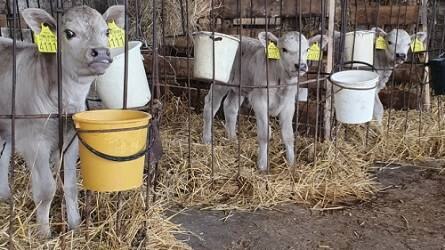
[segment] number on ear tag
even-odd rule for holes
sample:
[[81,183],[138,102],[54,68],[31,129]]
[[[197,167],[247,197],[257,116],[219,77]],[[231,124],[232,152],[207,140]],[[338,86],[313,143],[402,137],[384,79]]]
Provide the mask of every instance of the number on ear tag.
[[121,28],[117,26],[114,20],[108,24],[109,32],[109,37],[108,39],[110,48],[117,48],[124,47],[125,37],[125,31]]
[[267,58],[270,59],[279,60],[280,58],[280,53],[279,49],[273,42],[269,42],[266,53],[267,53]]
[[411,51],[415,53],[418,52],[422,52],[426,50],[424,45],[422,41],[420,41],[417,37],[413,42],[412,40],[411,47]]
[[35,42],[38,48],[38,51],[42,53],[56,53],[57,51],[57,39],[55,33],[50,30],[48,26],[46,26],[43,24],[41,24],[41,31],[39,34],[35,34],[34,37]]
[[316,42],[312,45],[311,45],[308,51],[307,58],[307,60],[314,61],[319,61],[321,60],[320,55],[321,50],[319,45],[318,42]]
[[378,38],[376,40],[376,49],[382,50],[387,49],[388,45],[387,46],[387,42],[382,36],[378,36]]

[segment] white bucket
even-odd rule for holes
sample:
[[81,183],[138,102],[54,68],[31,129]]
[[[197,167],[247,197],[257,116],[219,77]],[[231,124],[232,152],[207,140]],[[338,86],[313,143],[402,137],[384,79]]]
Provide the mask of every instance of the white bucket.
[[[354,38],[354,32],[346,33],[345,40],[345,48],[343,53],[345,61],[358,61],[367,63],[373,65],[374,47],[374,32],[370,31],[355,31],[355,41]],[[355,63],[357,64],[349,64],[353,66],[351,67],[363,66],[365,65],[361,64]]]
[[368,122],[372,120],[375,98],[377,81],[379,77],[377,73],[371,71],[359,70],[347,70],[335,73],[331,76],[331,80],[334,84],[334,97],[335,102],[334,102],[336,117],[339,122],[350,124],[359,124]]
[[[123,108],[124,82],[124,65],[125,59],[124,48],[113,48],[110,49],[113,62],[106,71],[105,73],[97,78],[96,83],[97,92],[103,103],[108,109],[119,109]],[[148,103],[151,98],[151,94],[146,74],[140,49],[143,44],[139,41],[130,41],[128,44],[128,82],[127,105],[128,108],[142,107]]]
[[215,77],[214,75],[215,80],[226,84],[229,80],[236,53],[238,49],[240,40],[234,37],[218,33],[214,33],[214,37],[212,40],[212,32],[198,32],[194,34],[194,51],[195,55],[194,70],[194,78],[199,79],[213,80],[213,44],[215,45],[214,52],[215,57],[214,61]]

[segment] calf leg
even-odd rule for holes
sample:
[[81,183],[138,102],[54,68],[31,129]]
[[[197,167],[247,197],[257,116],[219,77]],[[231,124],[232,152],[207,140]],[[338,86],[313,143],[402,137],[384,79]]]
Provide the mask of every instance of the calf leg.
[[383,124],[382,123],[384,113],[384,109],[383,104],[382,104],[378,95],[378,93],[376,93],[375,98],[375,102],[373,112],[373,119],[376,120],[379,125]]
[[293,166],[295,160],[294,151],[294,134],[292,126],[292,122],[295,110],[295,106],[293,103],[289,103],[291,104],[286,105],[279,115],[280,126],[281,128],[282,139],[285,146],[286,154],[287,161],[290,166]]
[[267,102],[261,101],[261,97],[258,97],[258,99],[252,101],[252,106],[254,110],[256,118],[257,128],[257,137],[259,146],[258,155],[258,159],[257,166],[260,171],[266,171],[268,168],[268,160],[267,149],[269,141],[268,134],[269,125],[268,127]]
[[78,155],[78,142],[77,137],[71,145],[67,150],[64,156],[64,194],[66,203],[68,224],[70,229],[74,229],[80,224],[81,220],[79,213],[78,206],[78,201],[77,178],[77,174],[76,170]]
[[10,195],[10,190],[8,177],[9,169],[11,154],[11,144],[9,140],[5,138],[0,137],[0,200],[5,200],[9,199]]
[[37,144],[35,148],[31,146],[23,151],[23,156],[27,164],[31,168],[32,190],[33,199],[37,208],[36,215],[39,228],[39,233],[44,237],[49,237],[50,235],[49,216],[50,208],[56,189],[56,184],[51,171],[49,162],[50,150],[48,145]]
[[227,87],[222,86],[212,85],[208,93],[205,98],[205,102],[203,114],[204,118],[203,133],[203,144],[211,144],[211,129],[214,116],[220,107],[222,100],[229,90]]
[[232,91],[230,91],[226,98],[224,102],[225,127],[226,129],[227,137],[231,140],[236,140],[236,128],[237,118],[239,111],[240,107],[244,100],[244,97],[239,95]]

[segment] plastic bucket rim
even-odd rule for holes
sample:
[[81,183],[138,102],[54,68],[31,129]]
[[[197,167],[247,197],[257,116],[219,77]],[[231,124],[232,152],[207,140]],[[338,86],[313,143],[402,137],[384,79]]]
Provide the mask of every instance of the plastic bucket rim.
[[[140,49],[143,43],[140,41],[129,41],[128,44],[128,53],[135,50],[136,49]],[[115,50],[122,49],[122,52],[112,57],[114,61],[115,60],[120,59],[120,58],[125,56],[125,48],[112,48],[109,50]]]
[[365,34],[363,35],[373,34],[373,35],[377,32],[373,31],[362,30],[358,31],[354,31],[348,32],[344,35],[349,36],[354,35],[354,33],[357,34]]
[[[372,87],[373,90],[377,85],[379,76],[376,72],[363,70],[343,70],[345,71],[334,72],[330,78],[333,82],[340,87],[344,87],[348,88],[349,87],[353,87],[357,89],[357,90],[364,89],[362,90],[367,90]],[[354,83],[350,83],[342,81],[336,80],[335,81],[334,76],[343,73],[343,74],[348,73],[353,73],[351,72],[358,73],[365,73],[374,75],[375,78],[370,79],[361,81],[354,81]],[[356,85],[360,84],[363,86],[358,86]],[[368,85],[370,86],[365,86]]]
[[215,32],[203,31],[199,31],[197,32],[193,32],[192,35],[195,36],[203,35],[207,36],[211,36],[213,33],[216,36],[220,36],[238,42],[240,42],[240,39],[236,38],[236,37],[221,33]]
[[[98,124],[100,124],[105,125],[105,124],[109,125],[114,124],[112,125],[121,124],[126,124],[140,122],[144,121],[147,119],[149,124],[152,117],[152,115],[146,112],[133,110],[108,109],[104,109],[100,110],[93,110],[80,112],[73,115],[72,119],[77,123]],[[80,117],[84,114],[89,113],[89,114],[94,113],[111,112],[109,111],[118,111],[136,113],[141,114],[141,118],[136,118],[121,120],[98,120],[96,119],[94,120]]]

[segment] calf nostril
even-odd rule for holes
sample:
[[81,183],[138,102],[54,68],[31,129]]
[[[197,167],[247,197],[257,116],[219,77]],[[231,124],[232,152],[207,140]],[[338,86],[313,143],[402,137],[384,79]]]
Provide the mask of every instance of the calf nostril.
[[91,54],[92,57],[97,57],[98,55],[98,51],[96,49],[92,49],[90,54]]
[[110,50],[107,49],[106,51],[106,55],[109,56],[110,56]]

